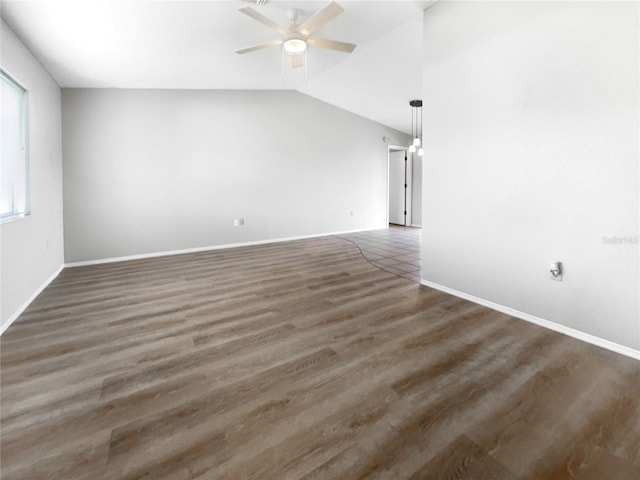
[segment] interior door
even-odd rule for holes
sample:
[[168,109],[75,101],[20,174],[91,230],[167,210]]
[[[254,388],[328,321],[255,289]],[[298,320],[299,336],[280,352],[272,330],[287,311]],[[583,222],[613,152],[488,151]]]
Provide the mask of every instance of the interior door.
[[406,151],[389,151],[389,223],[400,225],[406,225],[407,220],[406,209],[407,196],[406,185]]

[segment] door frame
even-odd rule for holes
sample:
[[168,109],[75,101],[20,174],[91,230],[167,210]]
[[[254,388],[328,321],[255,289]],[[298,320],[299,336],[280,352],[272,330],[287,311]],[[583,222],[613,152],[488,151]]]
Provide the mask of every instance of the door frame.
[[386,185],[386,223],[387,229],[389,224],[389,214],[390,172],[390,156],[391,152],[404,151],[407,159],[406,166],[406,181],[408,186],[405,190],[405,206],[407,213],[405,217],[405,226],[411,226],[412,224],[411,208],[412,204],[412,158],[406,146],[392,145],[388,145],[387,160]]

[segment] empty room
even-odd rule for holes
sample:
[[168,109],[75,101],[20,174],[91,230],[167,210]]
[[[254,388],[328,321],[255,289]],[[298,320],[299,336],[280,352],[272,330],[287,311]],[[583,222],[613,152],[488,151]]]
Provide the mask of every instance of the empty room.
[[4,480],[406,479],[525,480],[637,480],[640,476],[640,1],[522,1],[38,0],[1,0],[0,49],[0,477]]

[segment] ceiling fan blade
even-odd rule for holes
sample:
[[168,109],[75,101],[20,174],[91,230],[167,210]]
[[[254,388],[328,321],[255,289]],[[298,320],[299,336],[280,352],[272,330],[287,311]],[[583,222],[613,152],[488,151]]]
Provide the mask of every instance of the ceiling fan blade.
[[285,27],[279,24],[258,12],[250,7],[244,7],[239,9],[239,11],[259,22],[266,26],[279,32],[285,34],[289,33],[289,30]]
[[281,45],[283,41],[280,39],[267,42],[244,48],[236,50],[235,53],[240,54],[244,54],[263,49],[275,46]]
[[317,47],[330,49],[344,52],[349,53],[353,52],[357,45],[355,44],[333,40],[328,39],[319,37],[310,36],[306,38],[309,44]]
[[303,35],[308,35],[344,11],[342,7],[334,2],[332,2],[322,9],[306,20],[296,28],[297,32]]
[[294,55],[290,55],[291,67],[293,69],[302,68],[304,65],[304,55],[300,54],[296,54]]

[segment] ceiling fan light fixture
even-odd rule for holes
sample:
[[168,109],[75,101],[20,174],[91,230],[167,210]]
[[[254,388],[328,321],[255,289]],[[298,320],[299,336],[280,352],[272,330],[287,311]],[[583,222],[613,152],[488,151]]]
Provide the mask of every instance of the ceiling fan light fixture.
[[[308,44],[316,48],[327,49],[350,53],[356,48],[355,44],[313,36],[312,33],[345,10],[333,1],[301,22],[298,21],[299,11],[293,7],[286,11],[290,23],[286,26],[282,25],[250,7],[241,7],[238,11],[267,27],[280,33],[279,38],[252,46],[236,50],[236,54],[244,54],[275,46],[281,46],[282,62],[282,76],[283,84],[286,80],[287,64],[289,64],[291,70],[304,69],[304,78],[306,86],[308,64],[307,60]],[[260,3],[260,0],[244,0],[247,1]]]
[[287,53],[292,54],[299,54],[304,53],[307,47],[306,42],[302,39],[296,38],[292,38],[284,41],[284,48]]

